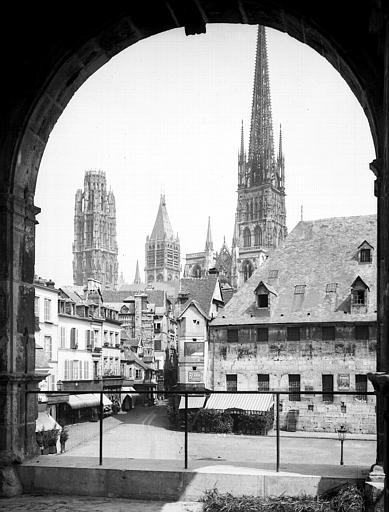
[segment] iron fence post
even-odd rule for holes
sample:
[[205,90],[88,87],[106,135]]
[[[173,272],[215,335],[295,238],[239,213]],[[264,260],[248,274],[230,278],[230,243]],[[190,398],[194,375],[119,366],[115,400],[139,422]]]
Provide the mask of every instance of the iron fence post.
[[184,442],[185,460],[185,469],[189,468],[188,467],[188,394],[189,393],[185,392],[185,411],[184,415],[185,421],[185,438]]
[[279,472],[280,466],[280,438],[279,419],[279,410],[280,406],[279,401],[279,395],[280,394],[276,393],[276,472]]
[[103,394],[104,393],[100,392],[100,417],[99,446],[99,465],[102,465],[103,449]]

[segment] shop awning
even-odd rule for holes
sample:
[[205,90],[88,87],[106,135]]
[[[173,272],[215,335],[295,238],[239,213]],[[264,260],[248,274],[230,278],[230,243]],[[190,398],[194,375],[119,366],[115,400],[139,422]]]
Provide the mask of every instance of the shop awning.
[[227,393],[225,394],[211,394],[205,406],[205,409],[223,410],[234,409],[246,411],[255,413],[268,411],[272,406],[274,402],[272,394],[239,394]]
[[50,430],[55,429],[62,430],[62,428],[50,414],[46,412],[38,412],[38,417],[36,421],[36,427],[35,431],[37,432],[42,430]]
[[[196,409],[201,408],[204,406],[205,398],[207,397],[201,396],[188,396],[188,409]],[[179,407],[179,409],[185,409],[185,397],[181,396]]]
[[[93,394],[84,394],[76,395],[78,394],[73,395],[69,394],[69,399],[68,403],[72,409],[77,409],[89,407],[98,407],[100,404],[100,394],[95,393]],[[112,405],[111,400],[103,394],[103,405]]]

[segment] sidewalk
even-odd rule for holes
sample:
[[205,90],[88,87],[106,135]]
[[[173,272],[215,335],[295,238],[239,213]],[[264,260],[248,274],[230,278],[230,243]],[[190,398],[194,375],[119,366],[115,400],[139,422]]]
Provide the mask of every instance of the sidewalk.
[[[280,430],[280,437],[301,438],[331,439],[338,439],[338,434],[335,432],[322,432],[300,431],[286,431]],[[368,434],[346,433],[346,440],[369,441],[376,441],[377,439],[376,434]],[[270,437],[275,437],[277,431],[273,430],[266,434]]]
[[186,502],[173,502],[126,500],[127,499],[96,497],[85,497],[58,495],[39,496],[29,495],[23,495],[18,497],[8,498],[0,498],[0,511],[5,512],[77,512],[200,512],[202,509],[202,503]]

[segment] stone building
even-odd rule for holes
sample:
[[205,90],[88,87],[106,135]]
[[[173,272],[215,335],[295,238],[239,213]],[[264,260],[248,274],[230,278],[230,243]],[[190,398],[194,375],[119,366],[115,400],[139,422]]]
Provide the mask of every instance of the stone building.
[[75,285],[85,286],[89,277],[101,282],[101,288],[116,289],[118,281],[118,250],[116,236],[116,214],[115,197],[111,190],[107,191],[106,176],[104,171],[89,170],[85,172],[84,183],[84,190],[77,190],[75,200],[73,259],[73,280]]
[[147,283],[173,281],[180,278],[180,243],[178,235],[174,235],[168,215],[166,207],[165,195],[161,194],[159,208],[153,229],[151,235],[147,237],[145,247],[145,274]]
[[180,281],[180,291],[176,300],[175,309],[175,315],[177,319],[178,369],[178,386],[183,389],[203,389],[208,386],[207,377],[209,322],[220,313],[224,305],[221,287],[217,274],[209,274],[202,278],[187,278]]
[[[222,313],[211,322],[208,361],[210,388],[217,390],[282,390],[290,393],[281,396],[282,411],[281,420],[284,428],[289,429],[335,431],[344,423],[350,432],[373,433],[375,429],[375,397],[359,395],[351,396],[331,395],[330,391],[373,391],[366,375],[376,368],[376,251],[377,243],[375,215],[356,217],[332,218],[314,221],[301,221],[289,235],[282,246],[277,248],[228,303]],[[322,395],[298,395],[295,391],[310,391],[314,390],[330,392]]]
[[249,144],[248,154],[245,149],[243,123],[242,121],[240,149],[238,155],[238,195],[231,251],[227,247],[225,240],[219,254],[214,253],[209,222],[205,248],[203,252],[187,254],[184,275],[188,277],[203,277],[210,268],[216,267],[219,271],[220,278],[237,289],[250,277],[254,270],[264,262],[269,254],[284,240],[287,234],[285,200],[285,162],[282,147],[282,136],[280,127],[278,157],[275,157],[269,74],[265,28],[259,25],[258,29]]

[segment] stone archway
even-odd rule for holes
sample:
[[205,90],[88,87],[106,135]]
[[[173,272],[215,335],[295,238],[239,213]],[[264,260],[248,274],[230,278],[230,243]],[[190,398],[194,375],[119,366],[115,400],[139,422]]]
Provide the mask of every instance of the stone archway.
[[[25,390],[36,388],[38,378],[34,372],[34,356],[33,335],[34,330],[33,299],[35,217],[39,210],[34,204],[34,196],[40,161],[52,128],[76,90],[100,67],[121,50],[142,39],[172,28],[183,27],[188,35],[205,32],[207,22],[263,24],[285,32],[315,49],[335,67],[348,84],[360,103],[368,119],[377,155],[371,167],[377,177],[376,190],[378,201],[379,304],[378,308],[379,326],[378,370],[389,372],[389,306],[385,292],[389,278],[389,238],[387,234],[389,218],[389,26],[386,7],[378,0],[352,10],[336,1],[282,0],[171,0],[164,2],[149,0],[133,0],[126,8],[111,5],[102,10],[69,6],[48,22],[44,7],[35,5],[30,8],[11,7],[4,19],[4,29],[0,36],[3,47],[8,49],[3,58],[4,90],[0,105],[1,130],[0,135],[0,222],[2,227],[0,249],[0,373],[1,409],[6,412],[0,417],[0,460],[10,462],[20,460],[34,452],[34,427],[36,412],[34,396],[25,401]],[[379,453],[384,453],[381,439],[379,443]],[[18,21],[16,42],[14,19]]]

